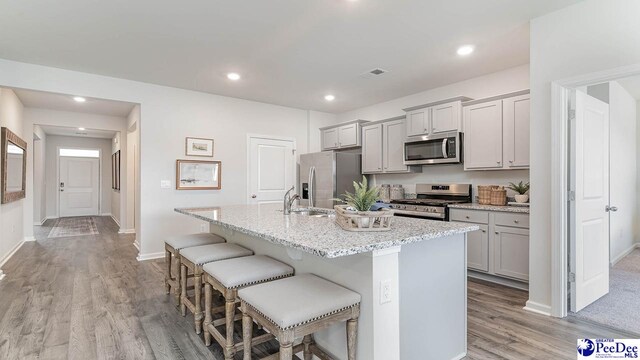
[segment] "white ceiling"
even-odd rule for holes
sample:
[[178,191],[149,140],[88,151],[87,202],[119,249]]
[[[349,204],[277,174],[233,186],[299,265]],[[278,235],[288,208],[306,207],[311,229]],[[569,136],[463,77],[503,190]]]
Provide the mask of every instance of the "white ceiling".
[[630,77],[619,80],[617,80],[619,84],[625,88],[636,100],[640,100],[640,76],[633,76],[635,77]]
[[54,110],[87,113],[104,115],[122,117],[127,117],[135,105],[132,103],[102,99],[86,98],[86,102],[80,103],[73,100],[74,95],[69,95],[21,89],[11,89],[14,91],[25,107],[41,108]]
[[96,130],[92,129],[78,130],[78,128],[64,127],[43,125],[39,125],[42,129],[47,135],[66,136],[80,137],[97,138],[112,139],[116,135],[116,131]]
[[[49,2],[27,1],[3,1],[0,16],[0,58],[117,77],[307,109],[335,112],[345,111],[527,63],[529,59],[528,23],[530,19],[577,2],[578,0],[315,0],[260,0],[226,1],[196,0],[184,3],[167,0],[99,1],[58,0]],[[459,58],[454,51],[461,44],[476,44],[476,51],[467,58]],[[377,67],[387,69],[389,73],[373,78],[361,75]],[[243,80],[232,83],[224,75],[231,71],[240,73]],[[329,92],[335,94],[336,100],[329,104],[322,97]]]

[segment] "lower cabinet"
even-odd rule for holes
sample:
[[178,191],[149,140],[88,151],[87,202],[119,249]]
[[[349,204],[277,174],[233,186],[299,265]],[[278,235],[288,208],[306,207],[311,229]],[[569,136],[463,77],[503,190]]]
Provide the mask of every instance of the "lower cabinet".
[[451,208],[450,213],[451,221],[479,224],[480,230],[468,233],[467,238],[467,265],[469,270],[490,275],[496,277],[506,278],[523,282],[528,282],[529,278],[529,215],[525,214],[478,210],[457,209]]

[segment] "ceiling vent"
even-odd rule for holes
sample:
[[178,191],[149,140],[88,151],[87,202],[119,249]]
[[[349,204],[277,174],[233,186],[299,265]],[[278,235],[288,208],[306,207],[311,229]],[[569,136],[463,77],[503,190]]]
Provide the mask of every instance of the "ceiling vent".
[[370,71],[369,72],[369,73],[376,76],[381,75],[387,72],[388,71],[380,68],[376,68]]
[[89,134],[86,132],[77,132],[74,134],[79,135],[85,136]]

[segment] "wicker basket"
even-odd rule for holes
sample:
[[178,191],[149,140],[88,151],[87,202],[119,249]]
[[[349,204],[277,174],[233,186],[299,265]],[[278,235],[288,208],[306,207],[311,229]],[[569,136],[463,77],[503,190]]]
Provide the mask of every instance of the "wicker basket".
[[499,187],[491,190],[491,205],[502,206],[506,205],[507,203],[507,192],[503,187]]
[[490,185],[485,186],[479,185],[478,188],[478,203],[480,204],[487,205],[491,203],[491,193],[494,188],[496,188],[496,186]]
[[346,211],[347,205],[335,205],[334,208],[336,212],[336,221],[344,230],[357,232],[368,231],[387,231],[391,229],[391,221],[394,215],[394,210],[389,210],[358,212]]

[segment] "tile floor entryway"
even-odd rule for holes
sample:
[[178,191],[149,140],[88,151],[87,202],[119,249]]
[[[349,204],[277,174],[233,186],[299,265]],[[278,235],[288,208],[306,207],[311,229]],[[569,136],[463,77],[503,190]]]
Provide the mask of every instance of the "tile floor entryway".
[[[132,244],[135,236],[117,234],[117,226],[110,217],[93,217],[99,234],[48,239],[48,235],[55,221],[49,220],[41,227],[36,227],[36,242],[28,242],[2,267],[7,276],[0,283],[0,360],[21,359],[223,359],[221,349],[216,345],[207,348],[193,330],[193,318],[182,318],[164,291],[163,259],[141,262],[136,261],[137,250]],[[469,354],[466,359],[575,359],[576,338],[588,337],[626,338],[632,335],[575,318],[557,319],[525,312],[522,308],[528,293],[482,282],[469,281]]]

